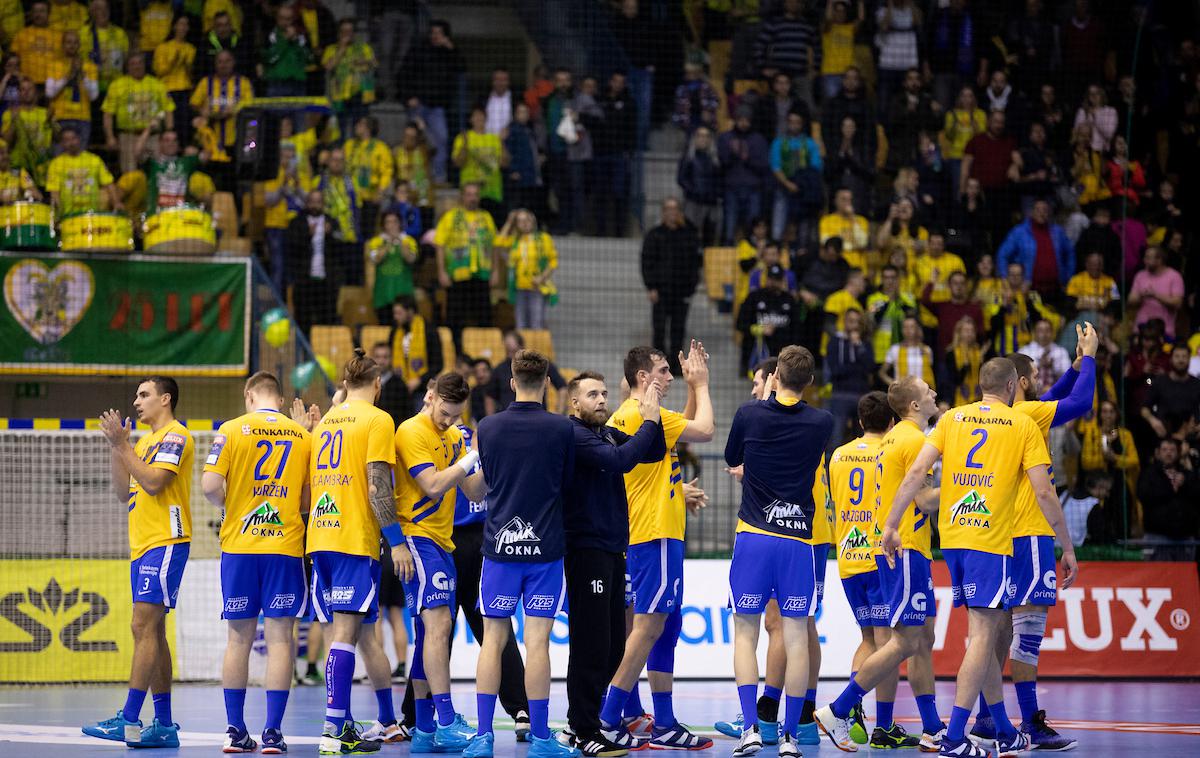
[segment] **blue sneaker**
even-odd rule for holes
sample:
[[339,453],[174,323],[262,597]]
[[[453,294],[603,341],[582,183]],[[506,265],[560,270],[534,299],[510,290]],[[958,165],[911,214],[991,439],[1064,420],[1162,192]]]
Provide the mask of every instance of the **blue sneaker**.
[[714,728],[723,735],[731,738],[740,740],[744,731],[744,717],[739,713],[735,719],[730,721],[719,721],[714,724]]
[[253,753],[257,748],[257,742],[249,735],[248,730],[239,730],[233,726],[228,726],[223,747],[223,752],[228,754],[241,753]]
[[953,741],[943,736],[940,742],[939,757],[944,758],[991,758],[991,754],[978,746],[970,740],[965,738],[958,741]]
[[543,739],[530,733],[530,746],[528,750],[528,758],[581,758],[582,754],[579,749],[561,744],[558,740],[555,732],[551,731],[550,736]]
[[977,716],[973,726],[969,734],[971,740],[982,747],[990,748],[996,739],[997,734],[994,719],[990,716],[983,717]]
[[433,738],[434,752],[460,752],[466,747],[475,733],[474,729],[469,726],[461,714],[456,714],[455,721],[446,726],[438,726]]
[[142,727],[141,721],[130,721],[124,718],[123,711],[118,711],[115,717],[94,724],[82,727],[82,734],[102,739],[125,742],[128,738],[140,739]]
[[1030,721],[1021,723],[1020,730],[1030,736],[1031,749],[1036,751],[1053,752],[1071,750],[1077,745],[1077,740],[1059,734],[1046,723],[1045,710],[1038,710]]
[[494,754],[494,734],[489,732],[484,734],[476,734],[472,736],[467,746],[463,751],[464,758],[492,758]]
[[411,745],[410,752],[414,754],[439,752],[435,749],[434,738],[437,732],[425,732],[418,728],[414,727],[411,736]]
[[779,741],[780,730],[778,722],[769,722],[759,719],[758,722],[762,739],[764,745],[777,745]]
[[816,722],[813,721],[808,723],[798,725],[797,732],[794,737],[797,744],[802,745],[819,745],[821,741]]
[[681,724],[677,723],[673,726],[664,728],[655,725],[648,746],[652,750],[704,750],[712,747],[713,743],[711,739],[693,734]]
[[178,748],[180,744],[178,736],[179,724],[163,725],[157,718],[152,721],[150,726],[143,729],[140,734],[140,738],[135,741],[125,740],[127,747],[138,748]]
[[261,736],[261,753],[265,755],[280,754],[286,754],[288,750],[287,745],[280,730],[272,729],[265,729]]
[[1016,731],[1013,735],[1009,736],[998,735],[995,746],[998,758],[1004,758],[1008,756],[1016,756],[1021,752],[1029,750],[1031,741],[1030,735],[1020,731]]

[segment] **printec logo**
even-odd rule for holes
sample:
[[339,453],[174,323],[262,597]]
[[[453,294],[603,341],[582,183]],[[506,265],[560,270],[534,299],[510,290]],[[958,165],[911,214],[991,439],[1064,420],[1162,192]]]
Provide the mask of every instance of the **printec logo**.
[[541,555],[540,539],[534,531],[532,525],[522,519],[518,516],[514,516],[495,536],[495,549],[497,553],[512,556],[532,556]]
[[985,500],[976,490],[972,489],[953,505],[951,511],[951,518],[952,522],[961,526],[966,526],[984,528],[990,528],[990,521],[991,511],[987,508]]
[[29,640],[0,642],[0,653],[38,653],[50,647],[56,637],[66,650],[80,653],[117,652],[118,646],[115,640],[80,640],[81,636],[109,615],[109,603],[99,594],[76,587],[66,592],[53,576],[41,591],[29,587],[23,592],[9,593],[0,598],[0,617],[29,635]]
[[444,571],[436,571],[431,579],[431,583],[437,590],[446,591],[454,591],[456,582],[448,576]]
[[243,526],[241,533],[245,534],[249,530],[253,536],[279,537],[283,535],[283,523],[279,512],[270,502],[265,502],[242,518]]
[[355,592],[353,587],[339,587],[335,586],[330,594],[330,602],[335,603],[345,603],[353,600]]
[[856,525],[845,536],[841,544],[841,554],[845,555],[848,551],[869,549],[870,545],[870,540],[867,535],[860,530]]

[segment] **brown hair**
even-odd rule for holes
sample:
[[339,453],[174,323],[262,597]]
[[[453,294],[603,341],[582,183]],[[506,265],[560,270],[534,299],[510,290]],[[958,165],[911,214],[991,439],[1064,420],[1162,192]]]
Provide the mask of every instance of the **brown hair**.
[[657,357],[665,361],[667,356],[661,351],[655,348],[647,346],[638,346],[630,350],[624,359],[623,370],[625,379],[631,388],[637,388],[637,372],[642,371],[649,372],[653,370],[654,362]]
[[1006,356],[1012,363],[1017,373],[1018,379],[1025,378],[1028,382],[1032,379],[1034,363],[1033,359],[1029,356],[1022,353],[1014,353]]
[[160,395],[166,394],[170,396],[170,406],[173,414],[176,409],[179,397],[179,388],[177,383],[173,378],[160,375],[151,375],[142,380],[144,382],[149,382],[154,384],[156,392]]
[[587,370],[579,373],[569,381],[566,388],[568,397],[573,397],[577,395],[582,381],[589,380],[593,380],[605,382],[605,377],[598,372]]
[[281,384],[275,375],[266,371],[259,371],[249,377],[245,385],[245,393],[258,392],[263,392],[270,393],[276,397],[283,398],[283,392]]
[[993,394],[1003,392],[1008,382],[1017,379],[1017,371],[1013,361],[1007,357],[997,357],[989,360],[980,368],[979,384],[983,392]]
[[548,358],[536,350],[526,349],[520,349],[514,356],[511,362],[512,374],[516,384],[520,388],[526,390],[537,390],[544,385],[549,369],[549,362]]
[[802,391],[812,382],[815,364],[815,360],[811,352],[806,348],[795,345],[789,345],[783,349],[778,357],[778,362],[776,370],[776,378],[781,387],[796,392]]
[[343,376],[347,389],[357,389],[372,383],[381,375],[382,369],[372,358],[368,357],[362,348],[355,348],[353,357],[345,364]]
[[919,377],[909,376],[904,376],[891,384],[888,389],[887,394],[888,403],[895,414],[902,417],[907,413],[911,404],[920,401],[922,394],[917,382],[921,381]]
[[464,378],[460,374],[452,372],[441,376],[435,380],[433,388],[436,396],[445,402],[456,404],[465,402],[470,393],[469,386]]

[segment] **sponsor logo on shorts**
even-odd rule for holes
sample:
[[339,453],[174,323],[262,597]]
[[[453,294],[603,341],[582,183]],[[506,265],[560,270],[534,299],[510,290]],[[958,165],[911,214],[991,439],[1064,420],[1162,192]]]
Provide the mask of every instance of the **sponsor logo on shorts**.
[[294,593],[287,593],[285,594],[278,594],[273,597],[269,606],[270,609],[289,609],[295,604],[296,596]]
[[857,622],[863,623],[870,619],[872,614],[872,609],[867,606],[856,606],[853,610]]
[[1042,578],[1043,585],[1051,590],[1056,590],[1056,573],[1054,569],[1051,569],[1046,571]]
[[962,586],[962,590],[964,595],[966,599],[971,599],[975,597],[977,588],[975,583],[967,583]]
[[1006,579],[1005,592],[1005,598],[1010,599],[1015,598],[1017,594],[1017,588],[1015,584],[1010,580]]
[[445,592],[453,591],[456,587],[456,582],[443,571],[436,571],[431,578],[431,584],[438,590]]
[[534,556],[541,555],[540,539],[534,530],[531,524],[518,516],[514,516],[510,521],[495,534],[495,550],[498,554],[510,556]]
[[141,564],[138,571],[139,575],[152,575],[157,576],[160,572],[160,566]]
[[761,603],[763,598],[762,594],[742,594],[737,601],[737,607],[742,608],[757,608]]
[[910,602],[911,605],[914,610],[923,614],[927,611],[927,598],[924,592],[917,592],[912,595]]
[[788,596],[780,606],[782,610],[794,612],[802,612],[807,610],[808,606],[808,596]]
[[227,613],[233,613],[245,611],[248,606],[248,596],[239,596],[226,599],[224,611]]
[[556,598],[551,595],[539,594],[533,596],[529,599],[527,604],[529,609],[543,611],[552,609],[556,602]]
[[356,590],[352,587],[339,587],[335,586],[329,594],[329,602],[338,603],[343,603],[352,601]]
[[504,595],[498,595],[493,598],[488,607],[495,610],[507,612],[515,609],[518,602],[518,598],[514,596]]
[[890,617],[890,607],[887,605],[879,604],[871,605],[871,615],[872,619],[885,620]]

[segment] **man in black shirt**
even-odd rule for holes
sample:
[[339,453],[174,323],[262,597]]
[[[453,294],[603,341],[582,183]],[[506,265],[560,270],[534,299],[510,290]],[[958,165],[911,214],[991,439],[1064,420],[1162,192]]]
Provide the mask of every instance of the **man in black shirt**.
[[699,280],[702,258],[697,230],[684,217],[679,200],[668,197],[662,204],[662,222],[645,234],[641,256],[642,277],[652,309],[653,346],[665,354],[673,374],[680,374],[680,369],[677,357],[682,350],[690,299],[695,292]]
[[773,265],[766,270],[763,287],[751,293],[742,304],[737,316],[736,329],[743,334],[741,349],[741,372],[746,373],[753,364],[772,356],[777,356],[785,346],[799,342],[803,320],[803,310],[786,287],[786,273],[780,265]]
[[[525,340],[517,330],[511,329],[504,333],[503,340],[506,352],[505,358],[493,367],[487,393],[494,406],[487,413],[491,414],[505,410],[516,400],[516,394],[511,385],[512,375],[511,362],[518,351],[525,347]],[[560,391],[566,387],[566,382],[552,361],[549,367],[549,383],[555,390]],[[566,398],[562,395],[556,403],[556,411],[563,412],[566,405]]]
[[595,194],[592,201],[595,206],[597,236],[623,236],[628,218],[629,186],[629,164],[636,140],[637,117],[635,104],[627,88],[626,77],[623,72],[615,72],[611,76],[606,90],[597,102],[604,113],[604,119],[592,129],[594,185]]
[[1195,419],[1200,411],[1200,379],[1189,375],[1190,351],[1187,344],[1176,344],[1171,353],[1169,373],[1154,376],[1150,381],[1144,404],[1140,410],[1141,415],[1159,438],[1175,435],[1190,420]]
[[414,414],[413,403],[411,395],[402,376],[395,371],[393,363],[393,351],[390,343],[382,340],[371,347],[371,357],[382,368],[380,393],[376,400],[376,406],[392,415],[395,428]]

